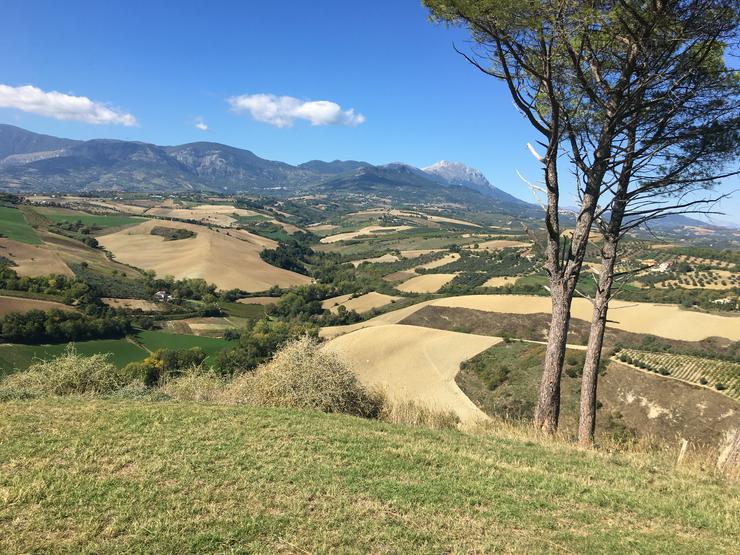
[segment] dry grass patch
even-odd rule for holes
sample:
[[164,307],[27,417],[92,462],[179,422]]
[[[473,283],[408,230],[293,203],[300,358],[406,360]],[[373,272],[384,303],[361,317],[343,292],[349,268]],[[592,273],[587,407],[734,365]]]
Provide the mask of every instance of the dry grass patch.
[[486,417],[459,388],[455,381],[461,362],[499,342],[498,338],[481,336],[403,325],[389,325],[363,329],[335,338],[327,343],[324,349],[330,352],[337,353],[348,362],[364,385],[383,390],[392,402],[415,402],[442,412],[452,411],[466,424]]
[[453,273],[447,274],[430,274],[418,275],[395,287],[400,291],[410,293],[435,293],[455,278],[457,274]]
[[160,223],[156,220],[152,220],[115,233],[101,236],[97,240],[120,261],[137,267],[152,270],[159,276],[171,275],[178,279],[187,278],[202,278],[223,290],[237,288],[247,291],[263,291],[273,286],[288,287],[310,283],[310,277],[272,266],[260,258],[259,254],[264,248],[275,248],[276,242],[239,230],[211,230],[204,226],[172,221],[167,223],[170,227],[188,229],[197,233],[196,237],[174,241],[166,241],[161,237],[150,234],[152,228]]
[[336,353],[321,349],[315,339],[304,337],[287,344],[277,352],[271,361],[259,367],[252,373],[238,377],[228,386],[223,398],[230,403],[320,410],[329,413],[342,413],[366,417],[376,417],[382,404],[382,399],[372,394],[361,385],[352,371]]
[[19,242],[4,238],[0,238],[0,255],[14,262],[12,269],[21,276],[37,277],[51,274],[64,275],[70,277],[75,277],[73,273],[56,250],[46,245],[33,245]]
[[68,311],[74,311],[72,307],[57,302],[6,296],[0,296],[0,318],[10,313],[17,312],[24,313],[33,310],[38,310],[47,311],[52,309],[56,309]]

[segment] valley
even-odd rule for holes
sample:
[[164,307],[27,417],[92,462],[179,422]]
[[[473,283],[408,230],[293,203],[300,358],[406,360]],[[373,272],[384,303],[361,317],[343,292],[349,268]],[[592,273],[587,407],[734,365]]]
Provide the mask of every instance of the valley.
[[[254,325],[270,334],[283,323],[322,336],[329,351],[341,354],[366,386],[381,388],[391,397],[454,413],[466,427],[488,418],[531,419],[537,375],[546,342],[550,304],[543,275],[539,231],[524,218],[504,218],[460,206],[406,205],[362,208],[321,195],[283,199],[191,193],[165,196],[136,193],[92,196],[36,195],[5,203],[2,244],[7,283],[0,301],[1,314],[51,308],[79,311],[86,302],[100,303],[97,312],[129,319],[131,326],[121,337],[75,341],[80,354],[109,353],[120,368],[159,350],[202,349],[206,364],[225,373],[256,338]],[[638,236],[631,241],[633,276],[611,308],[606,345],[611,357],[604,362],[600,432],[626,438],[659,437],[669,442],[677,435],[721,445],[727,433],[740,426],[738,399],[740,320],[738,314],[738,255],[729,250],[642,241]],[[573,427],[579,362],[587,338],[591,304],[586,298],[575,298],[572,307],[573,376],[564,377],[564,423]],[[2,372],[9,373],[64,350],[66,343],[48,344],[2,344]],[[92,299],[71,301],[49,284],[55,274],[84,285]],[[507,362],[505,350],[525,348],[527,355]],[[586,295],[594,289],[589,272],[579,289]],[[21,286],[24,275],[47,283]],[[595,250],[590,272],[599,275]],[[696,402],[670,401],[677,397],[696,398]],[[706,411],[712,406],[727,406],[721,412]],[[651,388],[640,385],[650,373]]]

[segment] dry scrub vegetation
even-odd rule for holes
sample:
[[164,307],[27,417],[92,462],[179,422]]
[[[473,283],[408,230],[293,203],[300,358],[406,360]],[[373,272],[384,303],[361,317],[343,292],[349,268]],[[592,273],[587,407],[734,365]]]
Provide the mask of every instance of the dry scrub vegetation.
[[71,346],[59,357],[35,363],[25,371],[12,374],[0,383],[0,401],[29,399],[57,396],[114,396],[118,398],[140,398],[194,402],[316,410],[328,413],[339,413],[403,424],[437,429],[456,428],[460,419],[452,412],[439,410],[418,402],[392,400],[384,391],[363,386],[349,365],[336,353],[321,349],[318,341],[307,336],[288,342],[267,362],[252,372],[241,374],[229,382],[203,365],[193,366],[176,377],[165,380],[148,389],[136,372],[116,368],[106,355],[81,356]]

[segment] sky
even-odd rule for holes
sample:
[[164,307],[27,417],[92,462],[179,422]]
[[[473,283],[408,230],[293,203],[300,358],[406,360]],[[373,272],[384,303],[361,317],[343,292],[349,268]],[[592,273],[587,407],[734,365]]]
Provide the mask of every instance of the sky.
[[[369,2],[330,0],[267,2],[66,1],[4,0],[0,27],[0,121],[38,132],[75,139],[114,138],[170,145],[209,140],[247,149],[262,157],[295,164],[311,160],[355,159],[377,164],[402,161],[422,168],[444,158],[480,169],[494,185],[529,202],[534,199],[516,171],[533,181],[540,179],[540,166],[525,146],[538,138],[527,122],[517,113],[503,84],[479,72],[455,52],[452,45],[467,46],[465,31],[432,24],[419,0],[376,0]],[[727,215],[716,221],[740,221],[740,192],[720,206]],[[740,188],[740,179],[721,185],[721,193]]]

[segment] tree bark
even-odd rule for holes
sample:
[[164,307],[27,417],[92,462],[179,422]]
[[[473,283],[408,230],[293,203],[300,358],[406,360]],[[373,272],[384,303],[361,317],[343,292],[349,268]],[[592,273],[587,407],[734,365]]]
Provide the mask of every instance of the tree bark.
[[600,364],[608,310],[608,305],[614,278],[617,244],[610,238],[605,241],[602,251],[602,265],[599,277],[597,290],[594,300],[594,306],[581,384],[580,405],[580,414],[578,432],[578,445],[585,447],[589,447],[593,445],[596,421],[598,373]]
[[570,319],[570,308],[574,290],[570,287],[568,282],[560,282],[555,284],[551,283],[551,292],[552,314],[545,357],[543,372],[540,384],[537,407],[535,413],[535,424],[541,430],[550,434],[554,433],[558,428],[560,404],[560,386],[563,364],[567,343],[567,336]]

